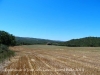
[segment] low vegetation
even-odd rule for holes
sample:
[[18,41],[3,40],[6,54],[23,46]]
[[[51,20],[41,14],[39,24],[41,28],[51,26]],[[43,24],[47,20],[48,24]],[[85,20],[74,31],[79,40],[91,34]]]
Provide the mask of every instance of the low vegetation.
[[16,41],[14,36],[13,35],[8,33],[9,32],[1,31],[0,32],[0,62],[2,62],[6,59],[8,59],[12,56],[14,56],[14,51],[9,50],[9,46],[13,46],[16,45]]
[[14,51],[9,50],[8,47],[4,45],[0,45],[0,62],[2,62],[6,59],[8,59],[13,56],[15,55]]

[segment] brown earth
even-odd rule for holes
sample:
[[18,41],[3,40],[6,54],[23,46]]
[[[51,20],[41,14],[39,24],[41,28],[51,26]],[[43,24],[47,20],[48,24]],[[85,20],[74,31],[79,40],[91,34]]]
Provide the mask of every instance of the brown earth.
[[9,64],[5,67],[4,68],[2,72],[1,71],[0,75],[100,75],[100,51],[96,50],[96,48],[76,48],[54,47],[54,49],[51,45],[52,48],[46,47],[36,47],[20,46],[17,46],[9,48],[13,50],[16,52],[16,56],[12,57]]

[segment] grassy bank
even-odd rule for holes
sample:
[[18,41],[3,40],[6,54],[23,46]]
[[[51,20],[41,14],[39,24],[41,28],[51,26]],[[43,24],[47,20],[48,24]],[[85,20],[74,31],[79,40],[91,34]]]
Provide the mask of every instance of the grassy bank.
[[4,61],[5,59],[9,59],[11,57],[15,55],[15,52],[10,50],[9,49],[8,47],[4,45],[0,45],[0,63]]

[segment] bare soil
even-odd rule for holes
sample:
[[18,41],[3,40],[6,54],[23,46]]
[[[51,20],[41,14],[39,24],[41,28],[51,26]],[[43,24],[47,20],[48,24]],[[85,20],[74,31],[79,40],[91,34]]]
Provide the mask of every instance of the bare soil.
[[3,67],[2,72],[1,71],[0,75],[100,75],[100,50],[99,50],[100,48],[82,47],[77,48],[67,47],[48,46],[14,46],[16,47],[11,47],[9,48],[15,51],[16,51],[16,56],[12,57],[8,64],[7,65]]

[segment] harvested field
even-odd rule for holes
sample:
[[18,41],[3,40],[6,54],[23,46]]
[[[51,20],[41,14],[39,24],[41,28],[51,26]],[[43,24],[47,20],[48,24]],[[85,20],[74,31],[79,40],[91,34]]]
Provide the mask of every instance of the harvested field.
[[31,45],[29,46],[17,46],[9,48],[13,50],[16,51],[16,56],[12,58],[11,59],[9,64],[5,67],[4,68],[0,74],[1,75],[100,75],[100,48],[98,47],[67,47],[55,46],[39,45]]

